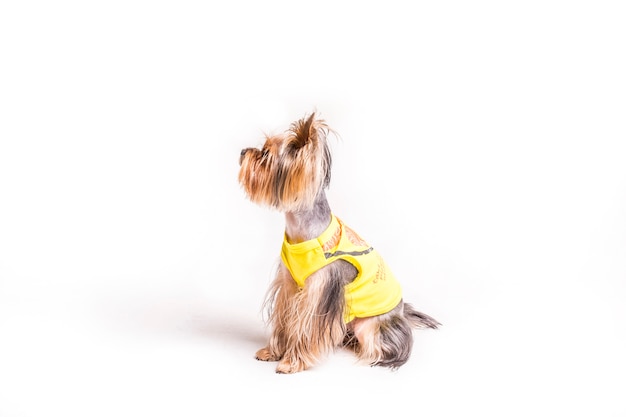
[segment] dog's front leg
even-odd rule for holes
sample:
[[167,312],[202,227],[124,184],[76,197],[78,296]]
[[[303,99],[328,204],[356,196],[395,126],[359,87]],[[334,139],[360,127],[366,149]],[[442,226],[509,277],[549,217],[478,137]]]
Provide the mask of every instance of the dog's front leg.
[[298,320],[290,317],[296,311],[294,304],[296,301],[296,295],[299,290],[288,269],[281,263],[278,268],[275,279],[268,290],[264,306],[267,314],[268,322],[271,328],[271,335],[267,346],[257,351],[255,356],[257,360],[268,361],[278,361],[283,357],[287,348],[288,332],[288,325]]
[[345,325],[343,319],[345,300],[344,290],[342,281],[338,279],[336,268],[331,264],[310,275],[305,282],[305,286],[296,293],[290,306],[293,310],[286,315],[287,325],[284,329],[287,343],[287,347],[282,358],[276,368],[276,373],[293,373],[305,370],[316,364],[326,354],[342,343],[345,332]]

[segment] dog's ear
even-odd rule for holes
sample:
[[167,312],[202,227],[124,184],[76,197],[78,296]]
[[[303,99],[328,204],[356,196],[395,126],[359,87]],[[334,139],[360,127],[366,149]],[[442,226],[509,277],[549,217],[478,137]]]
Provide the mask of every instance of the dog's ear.
[[313,141],[317,141],[317,127],[315,121],[315,113],[312,113],[308,118],[304,118],[295,123],[292,130],[295,135],[295,139],[294,143],[297,147],[301,147],[305,146]]

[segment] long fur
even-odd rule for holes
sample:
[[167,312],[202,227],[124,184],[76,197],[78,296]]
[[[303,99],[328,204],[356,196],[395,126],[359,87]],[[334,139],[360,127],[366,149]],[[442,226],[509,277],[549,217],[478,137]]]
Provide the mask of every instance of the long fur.
[[[373,366],[381,366],[395,369],[406,363],[410,356],[413,344],[412,329],[423,328],[436,329],[440,324],[433,318],[416,310],[409,304],[402,301],[388,313],[372,317],[358,317],[348,323],[344,322],[346,307],[345,286],[354,280],[358,272],[354,266],[345,260],[336,260],[307,277],[303,287],[299,288],[284,263],[279,265],[275,278],[267,292],[264,305],[267,320],[272,332],[267,346],[257,351],[256,358],[265,361],[278,361],[276,373],[292,373],[302,371],[315,365],[326,355],[338,347],[350,347],[359,359]],[[294,122],[284,134],[267,137],[262,149],[250,148],[243,149],[240,156],[239,181],[251,201],[285,212],[285,233],[291,244],[316,238],[328,226],[331,213],[324,190],[330,184],[332,160],[327,138],[330,130],[324,121],[316,118],[314,114]]]

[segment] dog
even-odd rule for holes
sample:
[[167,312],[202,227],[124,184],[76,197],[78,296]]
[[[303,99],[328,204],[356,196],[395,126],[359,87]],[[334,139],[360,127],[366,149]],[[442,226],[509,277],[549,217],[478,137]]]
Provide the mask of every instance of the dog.
[[274,279],[267,292],[263,306],[271,332],[268,345],[256,352],[256,360],[277,362],[276,373],[287,374],[303,371],[316,365],[329,353],[338,348],[350,348],[361,362],[394,370],[408,362],[413,346],[413,329],[438,328],[441,324],[433,318],[416,310],[403,300],[400,284],[378,252],[331,211],[325,191],[330,185],[332,160],[328,139],[329,133],[333,133],[324,120],[316,117],[316,111],[293,123],[283,134],[266,135],[262,148],[245,148],[240,152],[238,181],[249,199],[254,203],[277,210],[285,215],[285,230],[280,262]]

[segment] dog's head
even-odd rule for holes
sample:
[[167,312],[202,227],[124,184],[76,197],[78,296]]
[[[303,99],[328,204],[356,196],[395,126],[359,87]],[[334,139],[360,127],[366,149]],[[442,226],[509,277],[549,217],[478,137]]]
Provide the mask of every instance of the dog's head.
[[252,202],[272,207],[284,212],[301,210],[312,207],[319,192],[328,186],[330,182],[332,161],[327,139],[329,129],[323,120],[315,118],[314,113],[293,123],[287,131],[278,135],[266,136],[264,145],[260,148],[246,148],[241,151],[240,160],[239,182]]

